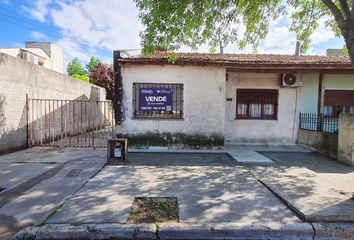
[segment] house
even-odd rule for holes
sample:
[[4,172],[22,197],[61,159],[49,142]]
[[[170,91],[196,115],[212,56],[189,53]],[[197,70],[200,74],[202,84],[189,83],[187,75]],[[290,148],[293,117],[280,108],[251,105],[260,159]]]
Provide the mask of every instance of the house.
[[159,52],[151,56],[140,56],[121,58],[119,52],[115,52],[115,63],[118,108],[117,115],[119,122],[118,130],[122,136],[127,136],[132,144],[163,145],[220,145],[226,143],[292,144],[297,141],[300,112],[327,113],[335,113],[337,106],[345,106],[345,111],[352,111],[354,106],[354,77],[349,58],[341,56],[330,56],[255,55],[227,54],[177,53],[177,60],[173,63],[169,62],[169,53]]
[[61,48],[55,44],[50,42],[26,42],[24,48],[0,48],[0,52],[7,54],[11,56],[17,57],[29,62],[40,65],[44,67],[55,71],[64,74],[64,63],[63,52]]

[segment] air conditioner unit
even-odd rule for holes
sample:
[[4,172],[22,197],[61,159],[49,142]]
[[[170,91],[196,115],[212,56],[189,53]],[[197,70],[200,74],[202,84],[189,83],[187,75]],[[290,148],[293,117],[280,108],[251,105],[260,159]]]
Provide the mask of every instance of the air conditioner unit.
[[22,52],[22,59],[30,62],[31,61],[30,57],[31,59],[31,54],[28,52]]
[[22,59],[26,61],[30,62],[34,64],[38,64],[38,58],[32,54],[28,52],[22,52]]
[[284,73],[286,74],[281,74],[281,86],[284,87],[300,87],[302,86],[302,82],[300,78],[299,80],[296,75],[292,73]]

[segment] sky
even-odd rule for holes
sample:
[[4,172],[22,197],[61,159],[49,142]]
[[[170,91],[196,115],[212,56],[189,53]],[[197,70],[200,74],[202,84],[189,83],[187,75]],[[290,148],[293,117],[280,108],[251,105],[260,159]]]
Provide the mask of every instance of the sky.
[[[138,17],[138,11],[133,0],[0,0],[0,48],[14,48],[23,47],[25,41],[48,41],[56,43],[63,48],[66,64],[74,57],[78,57],[85,64],[91,56],[97,56],[102,62],[111,63],[113,50],[129,49],[133,53],[137,53],[141,47],[139,34],[144,28]],[[271,23],[268,36],[260,45],[258,53],[285,54],[294,54],[296,42],[296,35],[288,30],[289,20],[286,16]],[[314,55],[325,55],[326,49],[331,48],[343,48],[344,42],[342,38],[337,38],[330,30],[325,27],[324,21],[320,21],[318,30],[311,36],[312,44],[307,54]],[[224,50],[225,53],[252,53],[252,47],[246,47],[243,51],[232,45],[228,45]],[[199,46],[198,52],[209,52],[209,46]],[[183,47],[180,51],[192,51],[187,47]]]

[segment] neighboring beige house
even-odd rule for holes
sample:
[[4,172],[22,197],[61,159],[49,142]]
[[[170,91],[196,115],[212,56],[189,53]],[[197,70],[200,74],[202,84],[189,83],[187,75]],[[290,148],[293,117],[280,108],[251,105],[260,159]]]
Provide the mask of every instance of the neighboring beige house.
[[32,63],[37,64],[44,67],[55,71],[60,73],[64,73],[64,65],[63,52],[61,48],[55,44],[50,42],[26,42],[24,48],[0,48],[0,52],[7,54],[11,56],[17,57]]

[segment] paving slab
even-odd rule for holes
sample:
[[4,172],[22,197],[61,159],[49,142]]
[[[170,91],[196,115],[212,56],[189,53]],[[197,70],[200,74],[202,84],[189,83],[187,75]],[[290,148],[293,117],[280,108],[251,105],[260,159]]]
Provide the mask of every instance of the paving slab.
[[271,152],[312,152],[314,151],[310,148],[304,145],[292,144],[280,145],[282,144],[276,145],[273,144],[269,145],[261,145],[253,144],[255,145],[249,144],[238,144],[226,143],[224,147],[225,150],[238,151],[242,151]]
[[354,221],[354,199],[352,198],[354,191],[354,174],[354,168],[340,164],[336,160],[324,156],[318,153],[292,152],[263,152],[265,156],[271,159],[276,163],[270,166],[256,166],[252,165],[248,166],[249,170],[253,174],[278,195],[282,198],[302,216],[305,221]]
[[242,150],[244,151],[233,150],[229,150],[228,152],[232,158],[233,157],[237,162],[244,163],[261,163],[270,164],[274,163],[272,160],[254,151],[248,151]]
[[185,223],[212,223],[242,221],[252,225],[260,221],[267,222],[291,223],[300,222],[298,218],[270,192],[242,167],[226,154],[154,154],[130,153],[129,158],[129,164],[124,166],[107,166],[92,179],[77,193],[48,221],[52,223],[125,223],[129,215],[130,209],[135,197],[177,197],[179,208],[179,221]]
[[264,155],[257,152],[263,151],[274,152],[272,151],[281,152],[311,152],[308,148],[298,145],[293,145],[295,144],[289,145],[252,145],[232,144],[225,144],[225,151],[233,158],[239,163],[254,164],[274,164],[273,160]]

